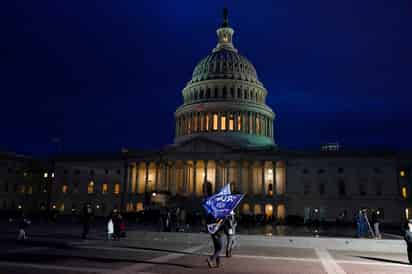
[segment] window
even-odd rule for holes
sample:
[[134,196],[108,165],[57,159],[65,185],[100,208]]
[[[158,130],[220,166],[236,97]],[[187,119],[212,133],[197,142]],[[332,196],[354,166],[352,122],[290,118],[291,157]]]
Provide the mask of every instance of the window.
[[94,170],[90,170],[90,175],[94,175],[95,174]]
[[239,112],[239,115],[237,117],[237,131],[241,131],[241,115]]
[[406,186],[403,186],[401,189],[401,194],[403,199],[407,199],[408,197],[408,191]]
[[66,184],[65,183],[62,187],[62,193],[66,194],[68,191],[68,185]]
[[401,170],[399,174],[400,174],[401,177],[404,177],[406,174],[407,173],[403,170]]
[[340,180],[338,183],[338,192],[340,196],[345,196],[346,194],[346,188],[345,184],[343,180]]
[[302,172],[304,174],[308,174],[309,173],[308,169],[303,169]]
[[19,192],[24,194],[26,191],[26,187],[24,184],[20,186]]
[[102,194],[106,194],[108,191],[108,185],[109,184],[105,183],[103,184],[102,185]]
[[227,115],[223,114],[221,116],[221,129],[222,131],[226,130],[226,116]]
[[308,195],[310,192],[310,187],[311,187],[309,182],[306,182],[304,185],[304,195]]
[[88,185],[88,186],[87,190],[88,194],[93,194],[94,192],[94,181],[90,181]]
[[359,186],[359,193],[361,196],[365,196],[366,194],[366,187],[364,183],[360,183]]
[[234,130],[234,116],[235,115],[231,114],[229,116],[229,130],[232,131]]
[[80,174],[80,170],[76,169],[75,172],[76,175],[79,175]]
[[343,168],[338,168],[338,173],[341,174],[345,171],[344,170]]
[[249,116],[249,133],[253,134],[253,121],[252,116],[253,118],[252,113],[250,113]]
[[117,182],[114,186],[114,193],[115,195],[119,195],[120,193],[120,184],[118,183]]
[[205,118],[205,131],[209,131],[209,113],[204,114],[206,115]]
[[218,130],[218,114],[214,113],[213,116],[213,127],[212,125],[213,130]]
[[374,172],[377,174],[383,173],[381,172],[383,171],[379,168],[374,168]]
[[7,192],[9,191],[8,182],[5,182],[5,184],[4,191]]
[[33,189],[32,185],[28,185],[27,190],[27,194],[31,195],[33,193]]
[[273,185],[274,184],[270,183],[268,185],[268,192],[267,192],[269,196],[273,196]]
[[109,174],[109,170],[107,169],[105,169],[105,173],[106,175]]
[[68,174],[68,170],[66,169],[64,169],[63,174],[66,174],[64,175]]
[[382,183],[380,182],[376,182],[376,195],[378,196],[382,196]]
[[119,168],[117,171],[117,174],[121,175],[119,174],[121,174],[121,170]]
[[319,174],[322,174],[326,172],[324,171],[326,170],[320,169],[316,172]]
[[325,193],[325,184],[324,183],[320,183],[319,186],[319,193],[320,195],[324,195]]

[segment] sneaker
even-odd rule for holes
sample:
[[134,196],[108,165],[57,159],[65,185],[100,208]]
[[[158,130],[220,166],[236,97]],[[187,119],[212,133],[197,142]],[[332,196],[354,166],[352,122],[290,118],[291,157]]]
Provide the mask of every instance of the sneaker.
[[206,261],[209,267],[209,268],[213,268],[214,266],[211,260],[209,259],[211,258],[207,258]]

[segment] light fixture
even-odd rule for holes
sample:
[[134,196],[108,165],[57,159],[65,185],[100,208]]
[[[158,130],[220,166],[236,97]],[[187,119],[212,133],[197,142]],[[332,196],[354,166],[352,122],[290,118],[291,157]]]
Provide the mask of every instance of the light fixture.
[[55,209],[56,209],[56,205],[52,205],[52,208]]
[[96,205],[96,208],[99,209],[100,207],[100,205]]
[[20,205],[18,205],[18,209],[21,209],[23,207]]
[[152,195],[154,197],[156,197],[157,193],[155,192],[153,192]]
[[44,174],[44,178],[47,178],[48,177],[48,173],[46,171]]

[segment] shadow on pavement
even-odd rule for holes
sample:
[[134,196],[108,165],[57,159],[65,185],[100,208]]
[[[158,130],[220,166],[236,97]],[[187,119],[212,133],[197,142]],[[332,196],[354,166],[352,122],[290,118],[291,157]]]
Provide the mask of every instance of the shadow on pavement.
[[18,254],[14,253],[12,254],[0,255],[0,261],[14,262],[47,263],[58,263],[59,260],[70,259],[78,259],[90,261],[94,262],[107,263],[136,263],[156,265],[161,265],[174,266],[184,268],[197,268],[194,266],[176,263],[164,262],[157,262],[141,260],[127,259],[108,258],[100,257],[95,257],[75,255],[70,255],[48,254]]
[[176,250],[172,250],[155,248],[142,247],[134,246],[127,246],[121,245],[123,246],[112,246],[110,247],[123,248],[141,250],[152,251],[168,253],[175,254],[193,255],[198,256],[202,256],[205,254],[194,252],[188,252]]
[[377,261],[390,263],[406,265],[410,265],[411,264],[401,261],[394,260],[388,259],[380,258],[364,256],[356,256],[356,257],[364,259]]

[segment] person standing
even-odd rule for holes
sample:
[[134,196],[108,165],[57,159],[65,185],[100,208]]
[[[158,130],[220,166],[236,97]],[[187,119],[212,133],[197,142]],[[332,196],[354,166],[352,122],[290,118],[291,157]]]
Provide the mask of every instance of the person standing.
[[88,234],[90,230],[90,225],[92,220],[93,214],[93,209],[90,203],[86,203],[83,208],[82,220],[83,226],[82,239],[87,239]]
[[112,221],[112,216],[109,216],[109,219],[107,223],[107,240],[109,240],[113,239],[114,228],[113,219]]
[[18,235],[17,240],[19,241],[26,240],[28,239],[26,231],[26,229],[30,223],[30,221],[23,216],[19,222],[18,227]]
[[409,219],[406,230],[405,235],[405,239],[407,246],[407,251],[409,263],[412,264],[412,219]]
[[214,252],[206,261],[210,269],[211,268],[216,267],[216,268],[220,267],[220,253],[223,247],[222,235],[223,233],[223,220],[214,218],[210,214],[207,218],[208,222],[206,222],[207,224],[207,229],[211,236],[213,243],[214,248]]
[[360,238],[364,236],[364,215],[362,211],[362,209],[360,209],[356,217],[357,230],[357,234],[358,238]]
[[382,238],[380,231],[380,227],[379,229],[380,223],[381,215],[379,210],[375,210],[372,215],[372,219],[373,229],[374,227],[375,238],[380,239]]
[[231,257],[232,255],[232,251],[235,241],[235,232],[237,224],[234,212],[232,211],[229,216],[226,217],[224,225],[224,232],[226,236],[226,257]]

